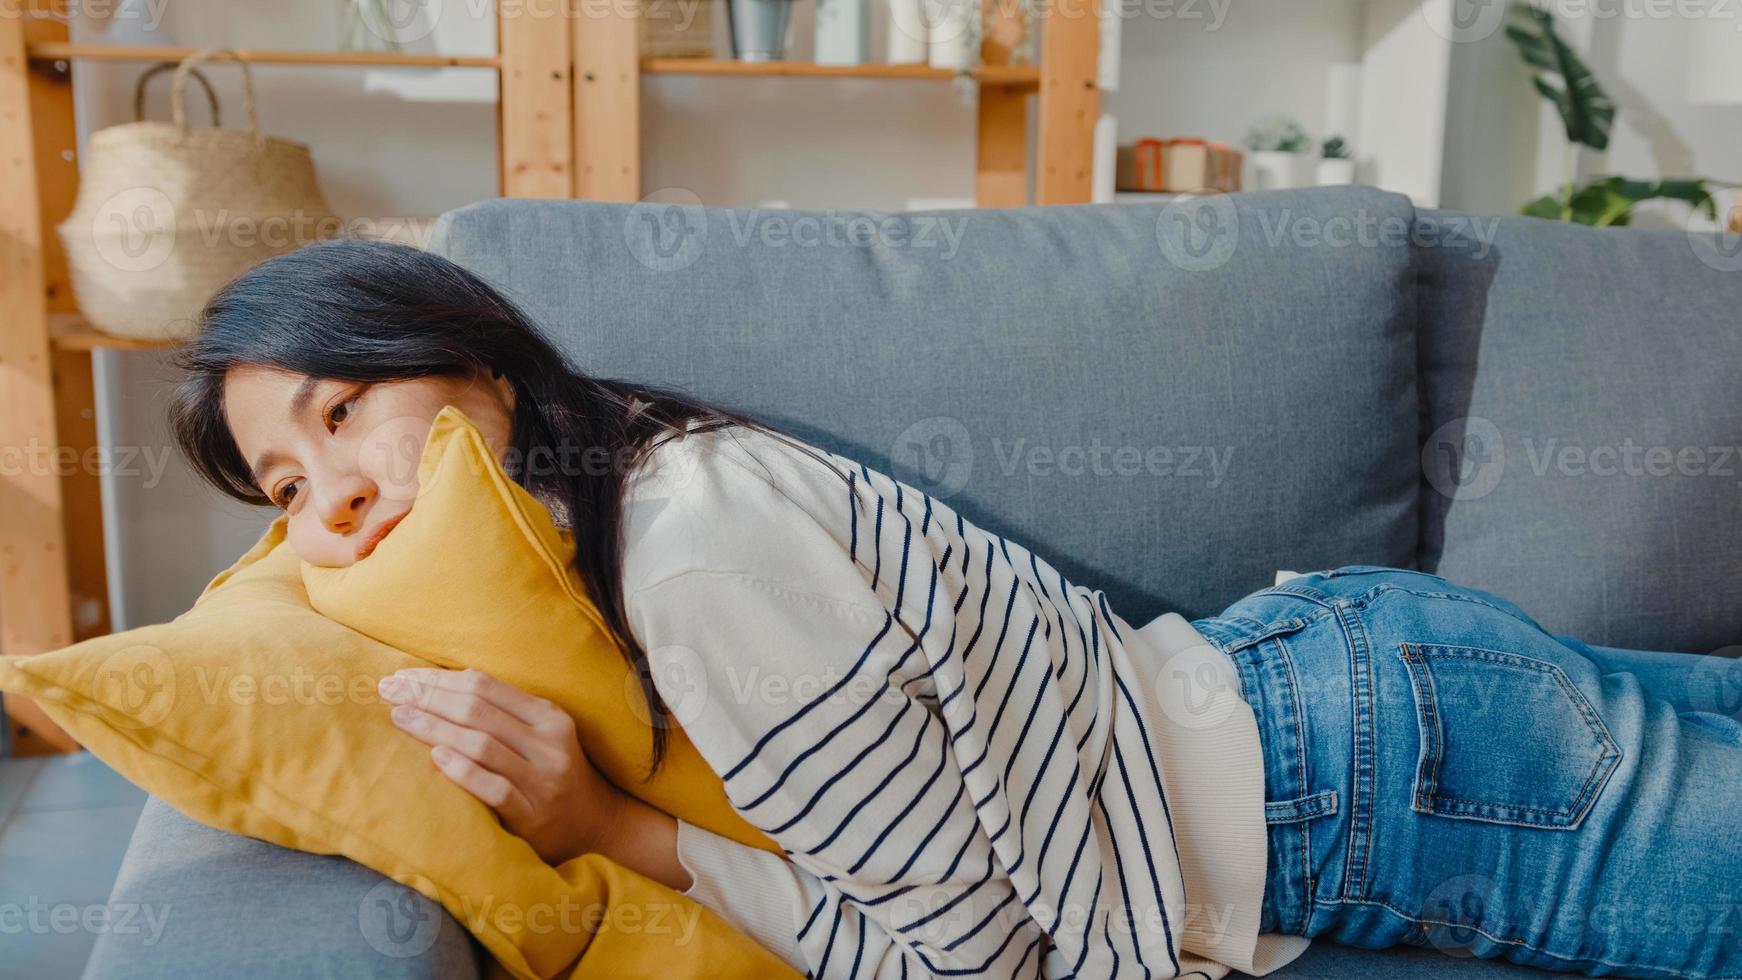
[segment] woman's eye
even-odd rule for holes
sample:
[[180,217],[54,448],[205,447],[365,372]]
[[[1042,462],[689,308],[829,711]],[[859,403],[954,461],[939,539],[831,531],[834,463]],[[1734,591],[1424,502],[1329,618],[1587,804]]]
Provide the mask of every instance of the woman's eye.
[[274,503],[282,509],[287,509],[297,490],[297,481],[294,481],[280,488],[272,498]]
[[329,412],[327,421],[330,427],[335,427],[351,414],[352,408],[358,396],[352,396],[334,406]]

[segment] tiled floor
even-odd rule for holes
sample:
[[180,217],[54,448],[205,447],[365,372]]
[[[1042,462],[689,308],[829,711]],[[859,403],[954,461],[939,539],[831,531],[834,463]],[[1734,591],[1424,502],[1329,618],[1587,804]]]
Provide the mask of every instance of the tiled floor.
[[146,795],[86,751],[68,755],[36,758],[0,758],[0,948],[0,978],[77,979],[102,924],[102,911]]

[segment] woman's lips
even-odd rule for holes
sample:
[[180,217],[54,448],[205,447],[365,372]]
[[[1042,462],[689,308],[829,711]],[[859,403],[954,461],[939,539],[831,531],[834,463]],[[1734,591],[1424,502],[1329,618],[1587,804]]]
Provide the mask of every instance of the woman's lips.
[[360,544],[356,556],[356,560],[361,560],[371,554],[375,548],[387,535],[410,511],[406,511],[387,519],[378,525]]

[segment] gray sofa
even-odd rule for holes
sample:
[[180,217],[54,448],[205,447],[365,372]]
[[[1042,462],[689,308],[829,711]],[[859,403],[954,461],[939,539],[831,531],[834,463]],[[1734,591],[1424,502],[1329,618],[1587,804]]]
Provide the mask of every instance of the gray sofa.
[[[1742,262],[1715,238],[1413,210],[1406,199],[1366,188],[1210,197],[1187,203],[893,214],[769,211],[491,199],[442,215],[431,247],[494,281],[525,307],[588,372],[674,385],[748,409],[945,499],[971,519],[1030,545],[1135,623],[1167,610],[1205,616],[1288,570],[1364,562],[1423,568],[1512,597],[1551,628],[1612,645],[1709,652],[1742,641],[1742,554],[1727,534],[1742,517],[1742,385]],[[477,948],[440,908],[344,859],[308,855],[206,829],[152,799],[138,825],[113,900],[171,906],[162,942],[106,934],[87,968],[90,977],[475,976]],[[1354,950],[1320,943],[1277,977],[1520,977],[1533,971],[1419,949]]]

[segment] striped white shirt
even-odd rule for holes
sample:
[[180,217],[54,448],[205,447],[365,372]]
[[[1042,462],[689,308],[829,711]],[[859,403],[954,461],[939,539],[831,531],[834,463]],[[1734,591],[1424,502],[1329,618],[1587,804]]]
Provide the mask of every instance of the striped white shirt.
[[742,815],[783,847],[786,860],[680,822],[678,855],[696,881],[689,893],[810,977],[1210,976],[1271,969],[1298,954],[1306,941],[1256,936],[1266,857],[1262,770],[1255,724],[1224,658],[1174,613],[1134,631],[1096,590],[1072,584],[1036,553],[973,525],[941,501],[852,460],[818,449],[839,474],[779,439],[737,426],[666,442],[631,479],[625,493],[625,586],[631,627],[648,651],[654,682]]

